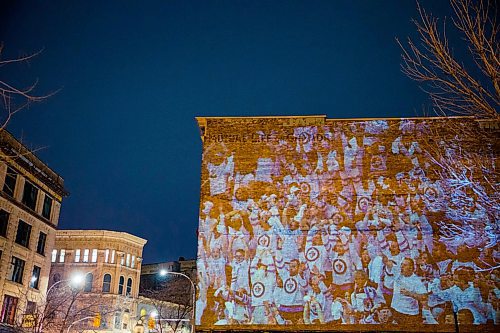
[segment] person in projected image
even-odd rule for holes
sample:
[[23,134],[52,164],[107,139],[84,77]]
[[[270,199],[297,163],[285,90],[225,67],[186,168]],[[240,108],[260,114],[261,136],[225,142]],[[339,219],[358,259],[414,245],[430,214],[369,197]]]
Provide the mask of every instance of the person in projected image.
[[282,318],[294,324],[298,324],[302,319],[304,308],[304,297],[309,287],[306,276],[306,266],[301,264],[296,258],[289,263],[287,268],[283,269],[278,269],[279,277],[282,285],[282,289],[280,295],[278,310]]
[[426,304],[428,295],[427,294],[427,289],[419,277],[414,274],[415,266],[413,259],[409,258],[404,258],[401,265],[401,273],[394,281],[394,294],[392,299],[391,306],[395,311],[394,315],[398,323],[404,323],[417,325],[423,323],[421,308],[421,304]]

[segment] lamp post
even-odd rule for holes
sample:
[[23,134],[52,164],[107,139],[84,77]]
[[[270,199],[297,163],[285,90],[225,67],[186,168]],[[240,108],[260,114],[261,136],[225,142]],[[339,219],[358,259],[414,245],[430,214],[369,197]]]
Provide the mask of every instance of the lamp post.
[[196,290],[194,282],[193,282],[189,276],[183,273],[177,272],[168,271],[164,269],[160,270],[159,275],[163,277],[169,274],[181,276],[187,279],[190,283],[192,287],[193,292],[192,299],[192,308],[191,321],[190,319],[191,325],[191,332],[195,333],[195,319],[196,299]]
[[61,280],[56,282],[50,286],[46,293],[46,297],[47,297],[51,290],[57,285],[65,282],[69,282],[69,284],[75,286],[73,287],[78,287],[82,285],[84,281],[84,275],[79,273],[75,274],[71,277],[72,278]]

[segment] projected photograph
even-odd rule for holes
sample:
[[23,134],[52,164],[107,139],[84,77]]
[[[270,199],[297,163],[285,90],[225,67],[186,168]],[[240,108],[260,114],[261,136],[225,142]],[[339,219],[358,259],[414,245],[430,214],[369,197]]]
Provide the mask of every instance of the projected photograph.
[[[497,325],[499,318],[499,207],[492,206],[492,197],[497,195],[485,181],[488,164],[495,169],[497,157],[488,143],[473,148],[473,139],[457,134],[457,129],[478,126],[469,120],[456,120],[452,126],[443,120],[422,119],[382,120],[329,120],[321,118],[293,118],[207,119],[203,129],[204,133],[198,247],[198,292],[196,306],[196,324],[202,328],[229,326],[312,327],[319,330],[348,325],[452,325],[456,322],[472,325]],[[476,166],[469,156],[479,156],[483,163]]]

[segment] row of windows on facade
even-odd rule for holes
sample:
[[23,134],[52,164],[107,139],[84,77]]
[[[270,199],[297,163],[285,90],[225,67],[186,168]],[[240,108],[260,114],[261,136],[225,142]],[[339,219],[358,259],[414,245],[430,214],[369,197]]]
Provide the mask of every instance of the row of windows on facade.
[[[30,241],[32,229],[32,226],[22,220],[19,220],[16,234],[15,243],[27,248],[31,247],[30,246]],[[10,218],[10,213],[4,210],[0,210],[0,236],[7,237],[8,226]],[[47,238],[47,234],[41,231],[39,233],[37,246],[36,251],[39,254],[43,256],[45,255],[45,247]]]
[[[40,214],[46,219],[50,220],[52,211],[53,199],[46,193],[40,190],[33,184],[26,179],[24,186],[21,202],[32,211],[36,212],[36,206],[39,193],[40,192],[44,193],[43,205]],[[13,198],[14,198],[14,194],[18,176],[18,173],[14,170],[8,166],[2,192]]]
[[[76,249],[74,253],[74,263],[82,262],[86,263],[89,262],[96,263],[98,258],[98,249],[83,249],[83,256],[81,249]],[[51,260],[54,264],[56,262],[63,263],[65,262],[66,250],[61,248],[60,250],[54,249],[52,252]],[[136,257],[127,253],[126,256],[122,256],[120,260],[120,265],[128,267],[135,268]],[[114,264],[115,262],[116,250],[105,249],[104,254],[104,262]],[[57,256],[59,251],[59,257]]]
[[[9,280],[23,285],[23,280],[26,262],[22,259],[12,255],[11,259],[9,272],[8,277]],[[29,287],[35,289],[39,290],[39,282],[41,271],[41,267],[37,266],[38,265],[33,265],[32,274],[29,283]],[[0,249],[0,261],[2,258],[3,253]]]

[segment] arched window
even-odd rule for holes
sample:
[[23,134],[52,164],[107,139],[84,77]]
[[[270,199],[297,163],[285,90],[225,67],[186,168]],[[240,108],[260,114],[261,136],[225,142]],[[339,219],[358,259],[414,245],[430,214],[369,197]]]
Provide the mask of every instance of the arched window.
[[93,278],[93,274],[91,273],[87,273],[85,277],[85,278],[84,292],[91,292],[92,290]]
[[123,294],[124,288],[124,278],[125,277],[121,276],[120,275],[119,282],[118,294]]
[[131,295],[132,285],[132,278],[128,278],[127,282],[126,295]]
[[103,280],[102,292],[106,292],[106,293],[110,292],[111,282],[111,275],[109,274],[105,274]]

